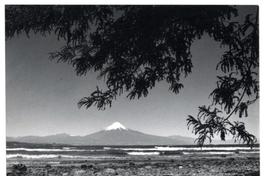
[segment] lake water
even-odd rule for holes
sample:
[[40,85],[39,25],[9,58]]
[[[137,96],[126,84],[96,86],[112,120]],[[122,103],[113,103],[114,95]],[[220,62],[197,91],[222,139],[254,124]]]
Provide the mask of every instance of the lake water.
[[255,153],[259,153],[259,147],[260,146],[256,145],[252,148],[244,145],[213,145],[201,147],[195,146],[70,146],[56,145],[34,144],[30,144],[22,145],[18,144],[14,145],[7,144],[6,155],[7,159],[17,158],[30,159],[55,158],[69,158],[90,159],[103,157],[104,158],[132,156],[149,156],[153,155],[160,156],[171,156],[180,155],[178,156],[187,155],[193,155],[197,154],[202,155],[229,155],[236,154]]

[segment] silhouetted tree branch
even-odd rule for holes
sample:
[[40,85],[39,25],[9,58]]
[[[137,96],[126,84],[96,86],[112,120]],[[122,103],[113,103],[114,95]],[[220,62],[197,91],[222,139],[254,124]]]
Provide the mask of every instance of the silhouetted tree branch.
[[55,33],[58,39],[66,41],[65,46],[59,50],[51,53],[51,57],[59,62],[64,62],[72,65],[79,76],[85,76],[90,70],[98,73],[99,78],[104,78],[107,87],[106,91],[98,88],[88,96],[83,98],[79,101],[78,106],[88,108],[95,105],[99,110],[104,110],[107,106],[111,107],[114,100],[119,96],[125,93],[129,99],[146,97],[151,89],[160,81],[166,81],[169,86],[169,90],[177,94],[183,88],[182,79],[192,72],[192,58],[190,49],[193,42],[206,34],[223,46],[228,47],[217,66],[218,70],[223,73],[218,76],[217,86],[210,95],[212,99],[212,105],[199,107],[199,113],[196,118],[191,116],[187,119],[188,127],[192,127],[194,133],[198,135],[197,142],[202,145],[208,138],[210,142],[215,134],[220,134],[222,141],[227,133],[231,134],[236,138],[250,144],[255,143],[255,137],[246,131],[242,122],[230,122],[230,117],[239,112],[239,117],[248,116],[247,107],[258,99],[258,30],[258,14],[248,14],[243,24],[232,21],[232,17],[237,16],[237,8],[230,6],[22,6],[6,6],[6,39],[25,33],[29,36],[33,33],[39,33],[43,35]]
[[[251,14],[246,16],[244,24],[235,23],[233,27],[234,30],[229,37],[229,50],[226,51],[221,60],[217,66],[226,75],[222,76],[218,76],[217,87],[210,95],[212,98],[212,105],[208,107],[199,108],[199,113],[196,118],[189,116],[187,125],[193,127],[195,134],[199,135],[197,142],[202,146],[207,138],[210,142],[213,137],[213,134],[221,132],[220,136],[221,140],[225,140],[225,135],[230,134],[234,137],[235,141],[240,141],[249,145],[252,145],[257,142],[255,136],[246,131],[244,123],[239,121],[230,122],[230,118],[234,116],[238,113],[240,118],[244,117],[248,117],[248,106],[253,103],[258,99],[259,86],[257,69],[258,71],[258,58],[259,60],[258,51],[258,11],[253,18]],[[218,107],[225,111],[215,111],[211,112],[210,109],[213,106]],[[212,121],[214,122],[215,119],[218,125],[212,125]],[[198,115],[202,113],[202,116]],[[201,122],[203,118],[204,122]],[[214,115],[209,116],[210,114]]]

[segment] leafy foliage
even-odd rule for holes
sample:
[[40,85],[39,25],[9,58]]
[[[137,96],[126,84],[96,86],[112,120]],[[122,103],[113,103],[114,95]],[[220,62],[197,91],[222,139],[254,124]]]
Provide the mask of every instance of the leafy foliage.
[[[232,15],[236,15],[236,9],[228,6],[7,6],[6,11],[6,37],[10,38],[17,34],[24,32],[29,36],[32,32],[37,33],[45,34],[53,32],[57,35],[58,39],[65,39],[68,43],[60,50],[52,53],[51,57],[55,59],[59,62],[65,62],[71,64],[75,69],[78,76],[86,75],[91,70],[99,72],[99,77],[105,78],[108,90],[102,91],[96,90],[88,97],[83,98],[77,105],[89,107],[95,105],[99,109],[105,109],[106,106],[111,106],[112,102],[117,96],[127,92],[127,97],[131,99],[147,96],[150,90],[155,86],[157,82],[164,80],[169,83],[169,88],[173,93],[178,93],[183,86],[181,79],[182,75],[186,76],[191,72],[192,66],[190,48],[191,44],[195,39],[199,38],[206,32],[219,41],[222,37],[219,30],[224,24],[224,19],[230,19]],[[193,13],[184,13],[188,11]]]
[[214,138],[214,134],[220,134],[222,140],[225,140],[225,136],[227,132],[226,129],[227,124],[223,119],[223,118],[217,115],[223,111],[218,110],[220,109],[214,108],[212,111],[210,107],[202,106],[203,107],[199,107],[199,111],[198,118],[195,118],[192,116],[190,114],[187,120],[188,122],[187,124],[188,128],[193,125],[193,132],[199,137],[195,140],[199,145],[203,145],[206,139],[208,139],[211,143],[213,136]]
[[[221,140],[225,140],[226,134],[230,134],[234,137],[235,141],[246,143],[252,145],[257,142],[256,137],[247,131],[243,122],[237,121],[232,122],[230,118],[238,113],[239,118],[248,117],[248,106],[253,103],[258,99],[259,86],[257,70],[258,68],[258,58],[259,60],[258,51],[258,14],[256,14],[253,18],[252,15],[247,15],[244,24],[237,23],[233,24],[233,30],[229,38],[229,44],[228,42],[229,49],[225,52],[217,66],[225,75],[219,76],[218,75],[217,86],[210,95],[212,98],[212,106],[218,107],[226,113],[220,111],[210,111],[210,107],[206,107],[204,106],[199,108],[199,113],[195,119],[192,115],[187,119],[189,128],[191,125],[194,129],[195,134],[199,134],[198,143],[202,145],[207,137],[211,141],[214,133],[221,132],[220,136]],[[217,120],[216,125],[212,125],[211,118]]]
[[257,78],[258,60],[258,24],[257,15],[247,15],[244,24],[231,21],[232,16],[238,16],[236,7],[228,6],[13,6],[6,6],[6,38],[9,39],[24,32],[29,36],[33,33],[39,33],[43,35],[55,33],[59,40],[65,40],[67,44],[58,51],[51,53],[51,57],[59,62],[64,62],[72,65],[79,76],[84,76],[90,71],[98,72],[99,78],[104,78],[107,87],[106,91],[98,88],[88,96],[83,98],[79,101],[78,106],[88,108],[95,105],[99,110],[104,110],[107,106],[111,107],[113,101],[120,95],[125,94],[130,99],[146,97],[151,89],[160,81],[166,81],[169,86],[169,90],[177,94],[183,87],[181,80],[192,72],[191,49],[192,42],[201,38],[205,33],[223,45],[229,48],[222,57],[216,68],[224,74],[218,76],[217,86],[210,95],[213,100],[214,109],[204,106],[199,108],[200,112],[196,118],[189,116],[188,121],[188,126],[193,128],[194,133],[199,135],[197,142],[202,145],[207,138],[211,141],[215,133],[219,133],[222,140],[225,140],[226,133],[230,133],[248,143],[252,143],[253,137],[248,133],[229,121],[232,114],[239,113],[239,117],[248,116],[247,111],[248,105],[254,103],[258,97],[258,82]]

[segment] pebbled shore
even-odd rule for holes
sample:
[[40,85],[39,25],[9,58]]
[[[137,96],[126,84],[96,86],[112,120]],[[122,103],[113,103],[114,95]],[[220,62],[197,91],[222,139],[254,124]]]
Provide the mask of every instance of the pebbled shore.
[[[30,176],[107,176],[117,176],[115,175],[124,176],[183,176],[210,176],[214,175],[225,176],[255,176],[259,175],[260,166],[258,154],[246,154],[248,155],[214,156],[200,156],[178,157],[139,157],[118,159],[104,160],[49,160],[43,161],[36,160],[32,161],[26,160],[15,161],[17,163],[23,163],[28,167],[25,175]],[[8,165],[7,169],[11,174],[12,168],[12,162],[14,163],[14,160],[8,160]]]

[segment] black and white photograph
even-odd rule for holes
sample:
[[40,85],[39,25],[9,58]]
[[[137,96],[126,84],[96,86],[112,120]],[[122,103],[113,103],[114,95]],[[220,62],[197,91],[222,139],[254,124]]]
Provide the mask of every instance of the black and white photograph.
[[155,4],[138,5],[126,4],[10,4],[4,4],[5,34],[4,44],[5,50],[5,81],[6,175],[11,176],[260,176],[260,145],[259,55],[259,5],[254,3],[245,5],[187,5],[173,4],[169,5]]

